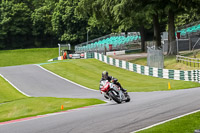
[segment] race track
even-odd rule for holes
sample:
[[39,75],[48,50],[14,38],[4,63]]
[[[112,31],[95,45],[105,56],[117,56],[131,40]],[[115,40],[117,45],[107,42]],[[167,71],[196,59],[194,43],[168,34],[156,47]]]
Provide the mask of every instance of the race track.
[[[193,88],[195,89],[190,89],[174,91],[153,92],[129,93],[131,97],[131,102],[127,103],[119,104],[112,102],[103,105],[80,109],[67,112],[59,113],[54,114],[45,116],[40,118],[5,124],[0,124],[0,133],[70,133],[128,133],[149,126],[153,124],[179,116],[184,114],[190,112],[200,109],[200,104],[199,100],[200,88]],[[29,95],[34,96],[50,96],[54,97],[97,98],[102,99],[103,95],[100,95],[98,91],[91,91],[71,83],[45,71],[39,67],[35,65],[25,65],[23,66],[17,66],[0,68],[0,73],[22,91]]]
[[57,77],[49,72],[45,71],[38,66],[36,65],[24,65],[22,66],[1,67],[0,70],[0,74],[1,74],[23,92],[30,96],[39,97],[43,96],[44,97],[59,97],[78,98],[98,98],[102,97],[100,96],[98,91],[90,91],[81,87],[66,81],[62,79]]

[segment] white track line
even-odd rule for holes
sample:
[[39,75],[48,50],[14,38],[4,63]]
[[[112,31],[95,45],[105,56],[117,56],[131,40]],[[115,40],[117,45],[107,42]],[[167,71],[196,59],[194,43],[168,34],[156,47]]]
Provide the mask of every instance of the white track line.
[[135,133],[141,131],[154,127],[165,123],[176,119],[181,118],[185,116],[199,112],[200,112],[200,110],[197,110],[195,111],[181,115],[174,118],[169,119],[162,122],[157,123],[152,125],[138,130],[132,132],[130,133]]
[[0,75],[0,76],[4,79],[11,85],[21,93],[26,96],[28,97],[32,97],[31,96],[23,92],[19,89],[7,79],[1,74]]
[[92,91],[99,91],[97,90],[91,89],[76,83],[72,81],[62,77],[48,70],[37,64],[35,64],[35,65],[48,72],[64,80],[76,85],[85,89]]

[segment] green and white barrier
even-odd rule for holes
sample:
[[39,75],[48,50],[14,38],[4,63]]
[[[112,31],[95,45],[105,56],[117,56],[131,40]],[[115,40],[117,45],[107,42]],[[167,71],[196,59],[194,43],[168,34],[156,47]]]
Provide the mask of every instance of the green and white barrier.
[[94,58],[94,52],[86,52],[85,51],[84,56],[85,59]]
[[59,57],[48,60],[50,63],[50,61],[63,60],[63,56],[59,56]]
[[131,71],[141,74],[156,77],[168,79],[179,80],[189,81],[198,82],[200,83],[200,70],[195,70],[187,71],[177,70],[163,69],[151,67],[145,66],[140,65],[131,63],[123,60],[114,59],[110,57],[106,56],[102,54],[96,53],[94,53],[94,58],[111,65],[125,69]]

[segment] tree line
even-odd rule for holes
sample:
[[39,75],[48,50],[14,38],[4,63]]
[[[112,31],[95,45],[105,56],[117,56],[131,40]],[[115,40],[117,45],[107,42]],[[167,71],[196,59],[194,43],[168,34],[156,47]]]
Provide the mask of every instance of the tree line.
[[169,34],[169,54],[176,54],[176,45],[174,44],[176,27],[195,21],[200,20],[200,2],[197,0],[38,0],[1,0],[0,5],[0,49],[32,48],[33,47],[53,47],[57,46],[57,43],[68,43],[75,45],[86,41],[87,32],[89,32],[89,38],[91,39],[114,32],[122,32],[139,31],[141,34],[142,50],[144,50],[144,44],[148,37],[147,33],[153,33],[152,39],[156,41],[156,46],[160,47],[161,43],[160,32],[167,30]]
[[[0,49],[12,49],[23,48],[46,47],[56,47],[58,43],[69,43],[73,45],[86,41],[87,29],[89,27],[88,22],[88,18],[80,18],[75,12],[79,2],[79,0],[23,0],[1,0],[0,5]],[[98,37],[112,32],[108,30],[100,30],[96,28],[92,28],[90,32],[90,39]]]

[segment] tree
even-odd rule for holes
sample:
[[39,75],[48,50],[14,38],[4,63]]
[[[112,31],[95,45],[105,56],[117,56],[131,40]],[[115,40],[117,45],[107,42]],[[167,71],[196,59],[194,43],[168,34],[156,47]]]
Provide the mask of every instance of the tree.
[[160,4],[163,2],[160,0],[142,0],[144,1],[136,0],[123,0],[117,4],[114,11],[115,13],[116,19],[120,24],[121,27],[127,28],[127,24],[131,30],[132,29],[139,30],[141,34],[141,48],[143,52],[145,48],[145,28],[150,28],[151,26],[149,25],[153,24],[154,32],[154,39],[156,42],[156,46],[159,47],[161,46],[160,27],[160,20],[159,18],[162,14],[162,7],[160,7]]
[[181,13],[181,14],[188,10],[192,10],[194,8],[199,9],[199,6],[196,5],[199,5],[199,2],[196,0],[189,1],[185,0],[170,0],[168,1],[164,1],[163,3],[165,6],[165,10],[168,16],[168,35],[169,33],[168,42],[168,55],[176,55],[177,53],[177,49],[175,33],[175,19],[178,14]]
[[86,30],[89,29],[91,34],[96,34],[98,37],[106,34],[110,34],[112,31],[114,32],[114,24],[110,15],[108,16],[109,12],[105,13],[107,9],[107,12],[109,9],[105,7],[103,7],[105,1],[97,0],[81,0],[78,5],[76,9],[76,13],[79,18],[84,19],[87,21],[87,25]]
[[75,10],[78,5],[79,0],[67,0],[69,1],[60,0],[57,4],[52,17],[52,21],[53,30],[57,35],[60,41],[69,43],[74,44],[78,44],[76,43],[82,42],[85,37],[84,35],[86,35],[85,28],[87,25],[87,21],[82,18],[80,18],[75,14]]
[[[0,34],[4,36],[2,37],[3,41],[3,45],[1,42],[1,48],[22,48],[27,46],[29,42],[29,37],[31,29],[31,22],[30,18],[31,12],[27,5],[24,3],[15,3],[11,1],[2,1],[1,5],[0,24],[1,29],[0,30]],[[28,43],[23,43],[23,42],[27,42]]]
[[115,5],[112,12],[114,13],[115,20],[118,24],[119,22],[119,28],[118,26],[119,31],[125,30],[125,31],[129,30],[136,31],[140,31],[141,39],[141,50],[144,51],[145,51],[145,28],[149,28],[152,26],[150,26],[152,21],[147,17],[146,16],[145,10],[141,10],[144,8],[141,8],[142,4],[143,3],[137,3],[136,1],[132,0],[133,1],[128,0],[124,0]]
[[57,42],[56,34],[54,33],[52,23],[51,23],[53,12],[56,6],[56,4],[58,0],[47,0],[43,1],[39,1],[42,2],[41,5],[34,5],[37,7],[32,14],[31,17],[33,24],[33,31],[32,33],[35,39],[35,46],[40,47],[43,45],[41,44],[46,42],[45,41],[49,43],[49,46],[55,46],[55,42]]

